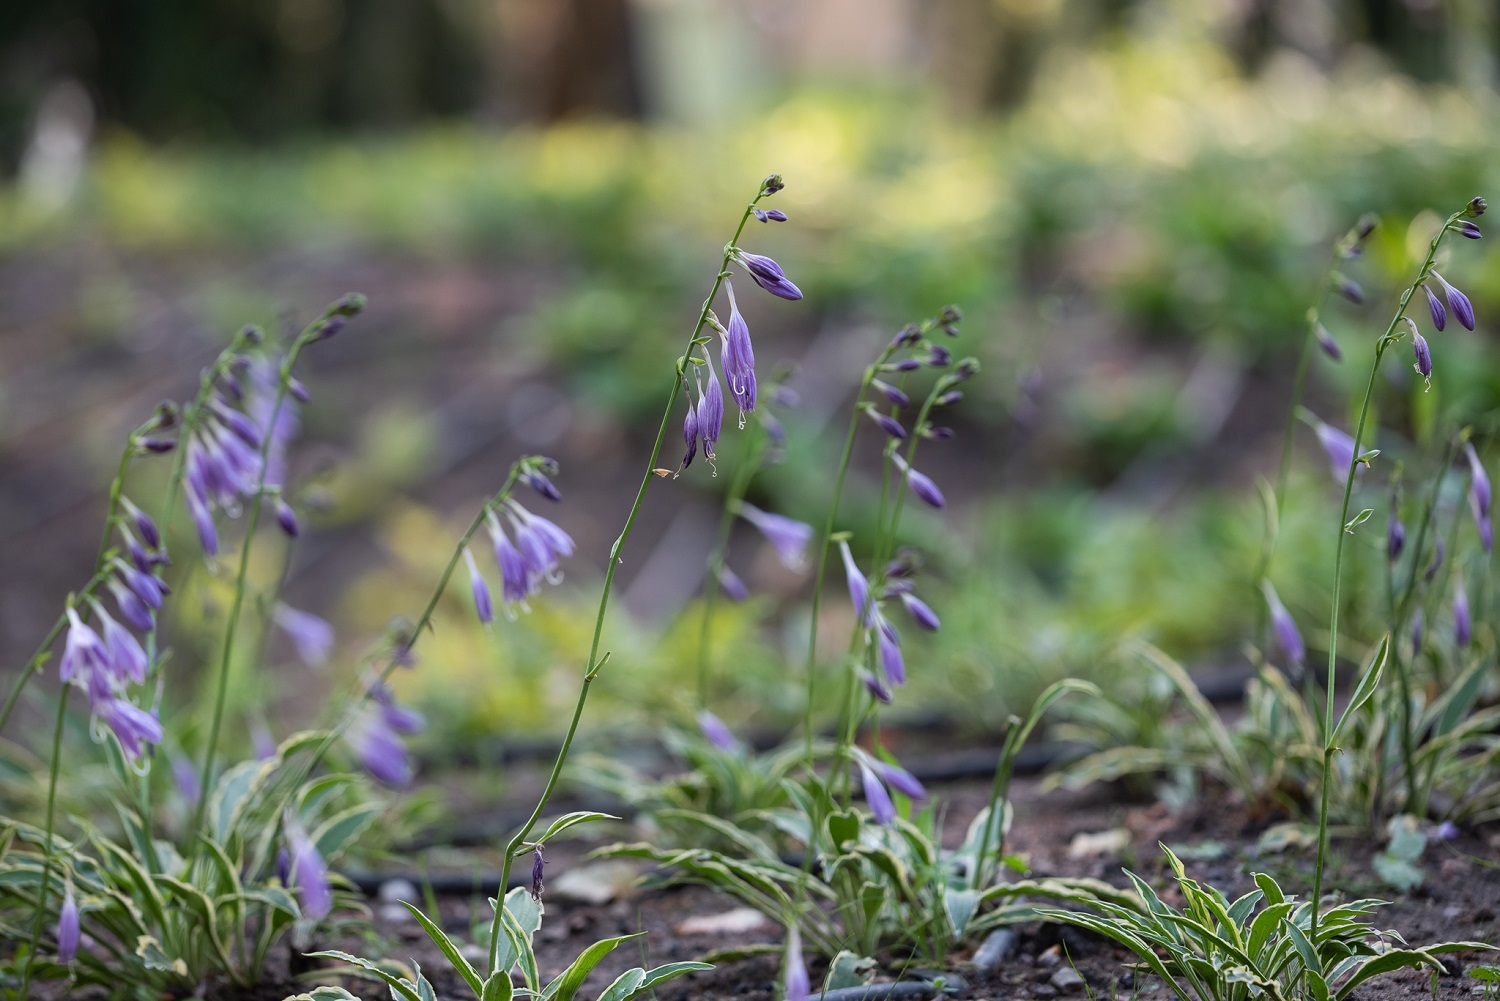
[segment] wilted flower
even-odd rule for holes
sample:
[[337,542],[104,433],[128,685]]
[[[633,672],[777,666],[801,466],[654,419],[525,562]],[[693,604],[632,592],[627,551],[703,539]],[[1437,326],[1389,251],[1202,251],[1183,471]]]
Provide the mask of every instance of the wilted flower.
[[489,588],[475,561],[469,548],[465,547],[463,553],[468,570],[471,589],[477,616],[482,624],[489,625],[493,620],[493,605]]
[[1469,330],[1474,330],[1475,324],[1475,318],[1471,302],[1464,293],[1451,285],[1437,271],[1430,271],[1431,276],[1437,280],[1443,288],[1448,307],[1463,326]]
[[285,825],[288,847],[288,865],[289,887],[299,890],[299,904],[304,917],[317,921],[326,916],[332,909],[332,894],[325,863],[313,842],[296,818],[288,814]]
[[838,544],[846,572],[848,590],[858,618],[861,622],[865,622],[870,603],[870,598],[868,582],[853,560],[847,541],[841,540]]
[[789,281],[778,264],[771,258],[743,251],[736,248],[731,255],[731,260],[743,267],[760,287],[779,297],[790,300],[799,300],[804,296],[796,285]]
[[1273,634],[1279,647],[1290,665],[1300,667],[1304,664],[1306,651],[1304,641],[1294,620],[1280,600],[1274,588],[1268,580],[1262,580],[1262,590],[1269,609]]
[[542,894],[544,889],[543,879],[545,866],[545,861],[540,846],[536,846],[534,850],[530,892],[534,900],[538,900]]
[[740,743],[723,721],[707,709],[698,711],[697,720],[700,732],[707,741],[721,751],[734,752],[740,749]]
[[1465,442],[1465,451],[1470,465],[1471,475],[1468,496],[1472,513],[1486,552],[1492,552],[1494,540],[1492,517],[1492,490],[1490,481],[1471,442]]
[[80,914],[72,884],[70,880],[66,886],[63,903],[60,911],[56,934],[58,960],[65,965],[70,964],[75,960],[81,939]]
[[892,457],[896,465],[904,475],[911,490],[923,501],[933,507],[941,509],[945,506],[945,499],[941,491],[929,477],[910,466],[900,454],[896,453]]
[[753,524],[772,545],[783,565],[792,570],[799,570],[805,567],[807,546],[813,534],[813,528],[805,523],[783,516],[765,512],[743,501],[739,507],[739,514]]
[[290,607],[283,602],[278,602],[273,608],[272,619],[288,636],[302,661],[307,667],[321,667],[326,664],[335,642],[335,634],[332,626],[325,620],[313,614]]
[[679,467],[679,472],[689,466],[696,454],[698,437],[698,424],[697,413],[692,400],[690,391],[687,395],[687,411],[683,426],[683,437],[686,447],[684,455]]

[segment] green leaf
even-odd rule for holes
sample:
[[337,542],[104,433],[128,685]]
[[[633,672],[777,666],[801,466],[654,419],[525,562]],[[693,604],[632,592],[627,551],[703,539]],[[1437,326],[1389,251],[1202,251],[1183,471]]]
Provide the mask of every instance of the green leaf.
[[1334,995],[1335,1001],[1343,1001],[1356,987],[1374,977],[1403,968],[1418,968],[1425,965],[1441,972],[1443,968],[1441,962],[1422,949],[1393,949],[1368,959],[1339,987]]
[[379,802],[369,802],[352,807],[332,816],[312,832],[311,838],[320,856],[327,862],[331,862],[343,853],[346,847],[364,831],[384,807]]
[[407,1001],[423,1001],[412,985],[407,981],[392,974],[375,962],[337,950],[325,950],[306,954],[310,957],[334,959],[359,968],[371,974],[386,984],[394,994]]
[[320,986],[306,993],[290,996],[283,1001],[362,1001],[362,999],[350,993],[342,987],[332,986]]
[[417,907],[410,902],[401,901],[453,968],[465,981],[476,996],[482,995],[485,985],[473,967],[447,935]]
[[1347,722],[1375,693],[1388,656],[1390,643],[1390,633],[1385,633],[1350,700],[1328,740],[1327,748],[1336,747],[1339,736]]
[[275,755],[267,759],[243,762],[230,768],[222,775],[210,797],[208,808],[214,839],[222,843],[227,841],[250,797],[270,776],[281,765],[281,756]]
[[857,843],[861,826],[861,818],[857,811],[850,810],[843,810],[829,814],[825,821],[825,826],[830,845],[834,851],[842,851],[845,844],[851,842]]
[[634,997],[652,990],[659,985],[684,974],[712,970],[713,966],[709,963],[697,961],[681,961],[656,967],[646,972],[645,978],[635,993],[630,996]]
[[495,970],[485,982],[480,995],[482,1001],[511,1001],[514,992],[514,988],[508,969]]
[[[620,818],[616,816],[598,812],[584,811],[575,811],[564,815],[554,820],[540,837],[532,840],[537,843],[548,843],[565,831],[574,826],[599,820],[619,820]],[[528,853],[533,849],[529,848],[518,848],[517,857]]]
[[644,936],[643,932],[600,940],[590,945],[560,974],[542,991],[542,997],[554,1001],[572,1001],[584,981],[597,964],[620,944]]
[[157,939],[149,935],[140,935],[137,940],[135,952],[142,960],[147,969],[169,972],[183,978],[188,977],[188,970],[185,962],[180,958],[169,957],[161,948]]
[[624,972],[599,995],[598,1001],[625,1001],[634,996],[645,978],[645,973],[644,969],[637,967]]
[[955,938],[962,938],[977,908],[981,894],[977,890],[949,888],[942,892],[943,905]]
[[843,950],[836,955],[830,964],[823,986],[825,992],[844,988],[857,987],[870,983],[873,978],[876,967],[875,960],[865,956],[861,956],[850,950]]
[[[490,971],[508,971],[529,955],[529,962],[524,964],[534,973],[535,961],[531,953],[531,938],[540,926],[543,909],[540,902],[533,899],[524,887],[515,887],[506,894],[504,906],[506,914],[502,918],[502,935],[495,941],[490,943]],[[495,900],[491,899],[491,907],[498,906]],[[527,981],[535,986],[534,976]]]

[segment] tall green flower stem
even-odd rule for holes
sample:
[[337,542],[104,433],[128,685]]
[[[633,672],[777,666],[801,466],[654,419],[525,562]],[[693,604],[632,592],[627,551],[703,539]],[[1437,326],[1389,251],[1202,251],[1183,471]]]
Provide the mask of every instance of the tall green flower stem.
[[248,506],[247,517],[235,586],[227,621],[217,680],[213,714],[200,772],[200,789],[191,830],[201,830],[213,779],[213,770],[226,700],[235,639],[246,590],[253,544],[267,487],[268,460],[275,437],[275,428],[280,416],[300,354],[307,345],[321,339],[334,317],[353,315],[363,308],[364,297],[351,295],[332,306],[298,335],[281,364],[273,404],[263,430],[256,487]]
[[1353,449],[1344,487],[1338,530],[1332,587],[1325,702],[1324,748],[1322,761],[1318,843],[1310,917],[1311,937],[1316,940],[1328,839],[1328,818],[1332,761],[1337,748],[1334,744],[1334,711],[1342,566],[1346,538],[1354,529],[1349,524],[1349,508],[1356,472],[1363,456],[1361,447],[1377,375],[1385,350],[1404,335],[1397,332],[1416,288],[1427,278],[1443,238],[1453,225],[1467,213],[1465,209],[1450,216],[1431,242],[1425,259],[1416,277],[1405,289],[1399,299],[1398,308],[1377,343],[1353,438]]
[[781,188],[780,177],[773,175],[763,183],[754,200],[746,206],[732,239],[725,247],[721,263],[709,294],[703,303],[684,352],[675,365],[673,381],[652,450],[633,503],[621,532],[611,547],[584,675],[572,717],[544,789],[532,813],[512,837],[506,848],[502,865],[500,888],[491,929],[491,943],[499,943],[502,935],[503,898],[508,886],[512,863],[545,810],[555,789],[577,731],[592,683],[609,658],[608,652],[600,657],[599,650],[607,607],[623,549],[630,535],[652,480],[658,476],[657,464],[694,349],[700,344],[700,335],[708,322],[714,300],[726,277],[732,254],[757,203]]
[[707,708],[710,655],[710,630],[719,590],[719,579],[724,568],[731,531],[742,501],[755,474],[760,469],[763,456],[763,430],[757,420],[752,426],[745,448],[747,454],[737,469],[723,506],[714,547],[708,557],[699,640],[697,671],[698,701],[700,708]]

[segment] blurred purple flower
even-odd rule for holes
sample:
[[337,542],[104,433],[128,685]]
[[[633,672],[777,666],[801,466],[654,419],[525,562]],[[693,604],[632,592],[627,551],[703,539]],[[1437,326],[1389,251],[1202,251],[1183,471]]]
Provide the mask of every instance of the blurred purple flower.
[[803,955],[799,926],[794,923],[788,927],[784,960],[784,1001],[809,1001],[811,996],[810,979]]
[[876,628],[877,651],[880,659],[882,670],[892,686],[901,687],[906,683],[905,663],[900,643],[899,635],[877,609],[873,614]]
[[1472,621],[1466,589],[1460,575],[1455,574],[1456,581],[1453,605],[1454,639],[1456,644],[1461,648],[1469,647],[1472,637]]
[[749,595],[748,589],[741,579],[729,567],[719,566],[716,572],[718,582],[728,598],[737,602],[742,602],[748,599]]
[[791,518],[763,511],[743,501],[739,508],[739,514],[756,527],[773,547],[783,565],[794,571],[803,569],[806,564],[806,550],[813,533],[812,526]]
[[1398,559],[1404,548],[1406,537],[1406,531],[1404,525],[1397,517],[1394,510],[1388,515],[1387,548],[1387,556],[1392,563]]
[[724,752],[737,752],[740,748],[740,743],[723,721],[707,709],[702,709],[697,715],[697,722],[701,734],[709,743]]
[[847,585],[853,606],[860,623],[865,622],[869,611],[870,599],[868,582],[853,560],[847,541],[840,541],[838,544],[846,572]]
[[295,888],[299,893],[299,904],[304,917],[318,922],[332,910],[332,894],[326,866],[318,850],[300,823],[289,814],[285,822],[288,843],[288,871],[291,881],[289,888]]
[[1440,536],[1435,541],[1433,555],[1430,563],[1424,572],[1424,581],[1430,583],[1439,571],[1445,561],[1446,553],[1446,543]]
[[66,886],[63,902],[59,914],[59,919],[55,934],[57,943],[58,961],[65,965],[71,964],[76,958],[81,939],[80,914],[72,884],[70,880]]
[[881,392],[892,405],[903,408],[911,406],[911,402],[909,397],[905,392],[878,379],[874,379],[871,384],[877,391]]
[[493,620],[493,605],[490,591],[487,582],[480,572],[469,548],[465,547],[463,553],[469,576],[470,585],[477,616],[482,624],[489,625]]
[[94,711],[97,717],[115,734],[126,757],[132,761],[138,760],[145,751],[146,745],[159,744],[163,737],[163,730],[155,714],[141,709],[126,699],[118,697],[95,701]]
[[907,612],[918,626],[928,631],[937,631],[940,627],[940,620],[927,604],[908,591],[902,591],[900,595],[900,599]]
[[941,509],[945,506],[945,499],[941,491],[929,477],[910,466],[900,454],[896,453],[892,457],[896,465],[906,477],[910,489],[923,501],[933,507]]
[[909,436],[900,423],[890,416],[871,408],[866,408],[866,415],[876,422],[888,436],[897,441],[905,441]]
[[551,479],[541,472],[530,468],[521,475],[522,481],[537,493],[547,499],[556,502],[561,501],[561,494]]
[[1316,435],[1327,456],[1334,479],[1341,485],[1345,482],[1354,459],[1354,439],[1344,432],[1314,417],[1311,418]]
[[1472,513],[1486,552],[1493,552],[1494,537],[1492,518],[1492,490],[1489,478],[1471,442],[1465,442],[1465,452],[1470,465],[1471,475],[1468,496]]
[[280,529],[290,538],[297,538],[300,534],[300,526],[294,510],[284,499],[278,497],[275,502],[275,518]]
[[889,705],[892,701],[892,693],[877,675],[867,670],[860,670],[860,679],[870,694],[879,701]]
[[357,715],[347,731],[346,738],[363,768],[378,781],[393,788],[400,788],[409,784],[413,775],[413,767],[404,742],[386,720],[384,713],[366,707]]
[[1315,325],[1315,336],[1321,348],[1328,357],[1334,361],[1341,361],[1343,356],[1342,350],[1338,343],[1324,325],[1320,323]]
[[895,819],[897,812],[888,791],[862,757],[859,762],[864,795],[876,822],[880,824],[889,824]]
[[1281,601],[1274,588],[1268,580],[1262,580],[1262,590],[1269,609],[1273,634],[1278,646],[1290,665],[1300,667],[1304,665],[1306,652],[1304,641],[1294,620]]
[[272,619],[288,636],[297,652],[298,657],[308,667],[323,667],[327,662],[335,642],[334,629],[327,621],[313,614],[293,608],[283,602],[278,602],[273,608]]
[[144,684],[148,662],[147,655],[133,635],[109,615],[99,603],[93,601],[93,609],[103,627],[103,640],[108,653],[109,667],[122,687],[127,681]]
[[1416,657],[1421,651],[1424,632],[1424,618],[1422,610],[1419,608],[1414,611],[1411,627],[1412,656]]

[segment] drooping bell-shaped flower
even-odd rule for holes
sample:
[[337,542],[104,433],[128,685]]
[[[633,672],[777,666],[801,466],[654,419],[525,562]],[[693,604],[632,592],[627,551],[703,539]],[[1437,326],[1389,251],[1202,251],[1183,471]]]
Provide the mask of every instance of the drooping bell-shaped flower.
[[1314,417],[1313,422],[1314,430],[1329,461],[1331,472],[1336,482],[1343,485],[1354,461],[1354,439],[1346,433]]
[[64,651],[59,663],[59,679],[65,683],[74,683],[86,687],[95,672],[109,670],[110,658],[106,645],[93,628],[83,622],[74,609],[70,607],[65,610],[70,626],[65,642]]
[[[717,373],[713,365],[711,352],[705,352],[704,358],[707,370],[706,388],[699,382],[699,397],[697,411],[698,434],[702,444],[705,457],[711,461],[716,459],[715,446],[721,434],[724,411],[723,393]],[[695,370],[695,380],[699,376]]]
[[906,683],[905,663],[898,633],[878,610],[873,613],[876,627],[875,634],[878,654],[882,670],[892,686],[901,687]]
[[838,544],[845,569],[848,589],[859,622],[865,622],[870,606],[870,597],[868,581],[853,560],[847,541],[841,540]]
[[1305,644],[1295,621],[1282,603],[1274,588],[1268,580],[1262,580],[1262,590],[1269,609],[1273,635],[1287,662],[1294,667],[1300,667],[1304,665],[1306,653]]
[[892,458],[898,468],[903,473],[912,492],[920,499],[931,506],[940,509],[945,507],[945,499],[941,491],[929,477],[909,465],[899,453],[894,453]]
[[1404,549],[1406,537],[1406,530],[1404,525],[1397,517],[1393,510],[1388,517],[1387,546],[1387,556],[1389,561],[1394,562],[1398,559]]
[[463,553],[469,576],[471,592],[477,616],[482,624],[489,625],[493,620],[493,603],[488,585],[478,567],[469,548],[465,547]]
[[809,1001],[811,994],[810,978],[803,954],[799,926],[794,922],[788,926],[784,962],[784,1001]]
[[909,591],[901,591],[900,599],[907,612],[918,626],[928,631],[937,631],[940,627],[940,620],[928,605]]
[[383,712],[366,707],[355,717],[346,734],[346,739],[362,767],[376,780],[389,787],[402,788],[409,784],[413,776],[413,767],[406,747],[400,736],[388,723]]
[[1427,298],[1431,317],[1434,328],[1441,333],[1445,328],[1447,317],[1446,309],[1425,281],[1422,286]]
[[880,426],[883,431],[891,438],[897,441],[906,441],[909,435],[899,422],[892,417],[873,408],[866,408],[865,412],[868,417]]
[[111,617],[99,603],[93,602],[93,609],[103,628],[103,639],[107,650],[110,667],[121,686],[127,682],[144,683],[148,664],[147,655],[133,634]]
[[142,709],[125,698],[115,697],[94,702],[95,715],[114,733],[128,761],[138,760],[145,752],[148,745],[160,744],[164,736],[162,728],[155,714]]
[[289,814],[285,823],[288,846],[287,874],[290,880],[289,888],[297,890],[298,901],[303,917],[316,921],[328,915],[332,908],[332,892],[325,863],[312,840],[300,823]]
[[71,879],[67,884],[56,930],[58,961],[64,965],[71,964],[76,958],[81,939],[80,914]]
[[1442,286],[1447,304],[1453,314],[1466,329],[1473,331],[1475,326],[1475,316],[1471,302],[1465,294],[1450,284],[1436,271],[1429,272]]
[[802,570],[806,564],[806,548],[814,532],[810,525],[784,516],[765,512],[743,501],[739,507],[739,513],[762,533],[775,550],[782,564],[792,570]]
[[748,599],[749,595],[748,589],[739,576],[726,566],[721,566],[716,569],[717,581],[727,597],[736,602],[742,602]]
[[868,764],[861,757],[859,765],[865,798],[877,823],[888,824],[894,820],[897,814],[895,806],[886,788]]
[[296,609],[279,601],[272,609],[272,619],[290,639],[299,659],[307,666],[317,668],[326,665],[335,643],[335,633],[331,624],[317,615]]
[[1329,358],[1336,362],[1341,361],[1343,356],[1342,349],[1325,326],[1318,322],[1314,329],[1316,339],[1320,347]]
[[698,424],[697,411],[694,405],[690,392],[687,392],[687,411],[683,426],[683,437],[686,447],[684,455],[679,466],[679,472],[687,468],[691,463],[697,452],[698,436]]
[[731,394],[743,414],[755,411],[757,400],[757,391],[754,354],[748,326],[738,309],[732,283],[726,280],[725,285],[731,308],[729,323],[722,336],[722,348],[721,359]]
[[1424,337],[1413,328],[1413,349],[1415,361],[1413,367],[1424,380],[1426,390],[1430,390],[1433,363],[1430,348]]
[[502,576],[502,598],[509,605],[524,604],[530,593],[527,569],[523,558],[502,527],[494,510],[487,513],[486,524],[492,541],[495,557]]

